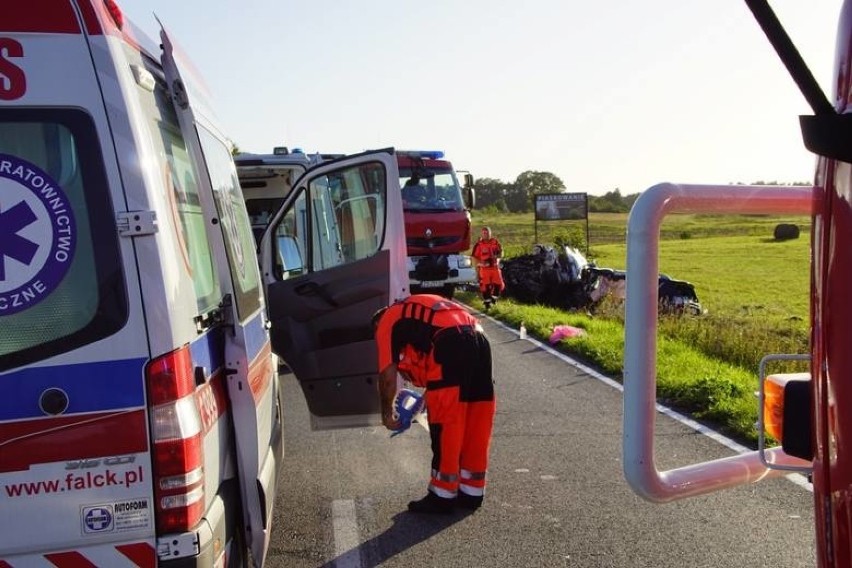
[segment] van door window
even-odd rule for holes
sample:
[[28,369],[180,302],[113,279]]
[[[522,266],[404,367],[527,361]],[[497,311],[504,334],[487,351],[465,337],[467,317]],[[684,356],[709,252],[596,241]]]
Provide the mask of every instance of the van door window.
[[0,371],[62,353],[112,334],[123,326],[129,315],[113,207],[96,131],[90,117],[82,111],[74,109],[0,109]]
[[381,164],[369,163],[349,167],[312,179],[309,184],[311,218],[311,261],[313,270],[321,270],[353,262],[373,256],[380,248],[383,236],[385,212],[385,172]]
[[154,150],[158,157],[157,163],[164,164],[163,176],[171,213],[180,232],[176,237],[180,247],[179,253],[193,281],[199,314],[206,314],[218,306],[222,296],[217,275],[216,265],[208,239],[195,176],[185,142],[180,132],[178,121],[164,82],[158,80],[153,101],[149,93],[140,88],[139,101],[143,112],[150,120],[151,131]]
[[198,127],[199,137],[214,192],[215,200],[224,238],[234,289],[235,300],[240,321],[245,321],[260,308],[259,270],[255,253],[255,243],[233,160],[229,149],[212,134],[202,127]]

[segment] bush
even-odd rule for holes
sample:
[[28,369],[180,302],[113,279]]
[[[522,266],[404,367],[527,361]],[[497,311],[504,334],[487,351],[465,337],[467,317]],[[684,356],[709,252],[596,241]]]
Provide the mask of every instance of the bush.
[[498,201],[490,204],[480,209],[482,214],[494,215],[499,214],[506,213],[508,210],[504,201],[502,199]]
[[579,227],[572,227],[570,228],[562,228],[553,233],[552,238],[556,246],[560,248],[567,246],[581,250],[586,248],[586,242],[585,233],[583,229]]
[[797,225],[789,224],[782,224],[777,224],[774,230],[774,239],[777,241],[795,239],[799,238],[800,231]]

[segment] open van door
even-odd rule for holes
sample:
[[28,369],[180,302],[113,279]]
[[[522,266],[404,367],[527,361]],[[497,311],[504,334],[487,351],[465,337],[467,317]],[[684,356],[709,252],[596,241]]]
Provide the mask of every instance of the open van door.
[[408,295],[404,225],[397,163],[393,150],[381,150],[342,158],[313,167],[302,176],[266,230],[260,246],[260,260],[267,296],[273,349],[289,365],[299,382],[306,398],[314,429],[380,424],[380,407],[377,393],[378,365],[371,318],[378,309]]
[[233,420],[246,542],[251,550],[254,564],[263,565],[269,543],[278,465],[281,458],[280,431],[280,414],[276,407],[277,383],[266,322],[260,275],[255,255],[255,243],[239,184],[229,142],[217,127],[204,87],[164,28],[160,33],[163,46],[163,66],[170,91],[174,100],[182,134],[195,167],[199,188],[198,194],[213,248],[219,278],[227,294],[220,305],[220,313],[208,319],[198,318],[199,329],[216,325],[223,326],[225,371],[227,378],[229,405]]

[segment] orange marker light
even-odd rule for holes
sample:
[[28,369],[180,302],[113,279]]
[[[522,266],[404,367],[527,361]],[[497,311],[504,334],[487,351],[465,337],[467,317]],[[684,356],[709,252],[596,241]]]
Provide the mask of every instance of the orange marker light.
[[789,381],[798,380],[809,380],[809,373],[790,373],[788,374],[776,374],[767,376],[764,380],[764,392],[763,417],[765,430],[767,434],[779,442],[782,441],[783,431],[785,396],[785,387]]

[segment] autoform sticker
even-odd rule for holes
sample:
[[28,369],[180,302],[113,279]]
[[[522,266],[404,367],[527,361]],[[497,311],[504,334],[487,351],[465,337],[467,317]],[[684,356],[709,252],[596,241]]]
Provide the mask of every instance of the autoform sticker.
[[69,201],[64,192],[48,174],[32,163],[11,155],[0,154],[0,317],[15,314],[38,304],[54,291],[66,275],[74,257],[77,236],[75,220]]

